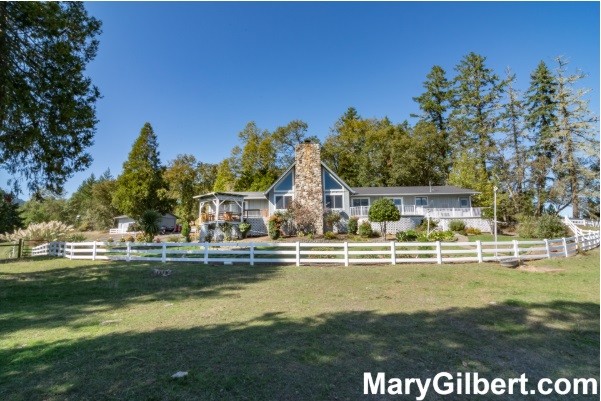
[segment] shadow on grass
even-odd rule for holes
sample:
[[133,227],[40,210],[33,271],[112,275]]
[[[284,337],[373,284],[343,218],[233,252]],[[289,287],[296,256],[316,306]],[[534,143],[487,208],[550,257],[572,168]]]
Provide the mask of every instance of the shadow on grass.
[[[279,267],[209,266],[201,264],[157,264],[133,262],[113,262],[61,268],[49,268],[23,273],[0,272],[0,335],[14,331],[30,328],[48,328],[72,325],[75,320],[84,317],[92,311],[97,312],[107,311],[133,303],[142,303],[160,300],[169,301],[193,297],[201,298],[234,296],[244,286],[267,279],[277,273]],[[63,267],[68,261],[50,258],[35,260],[41,266],[45,263],[62,263]],[[166,278],[152,274],[155,268],[172,270],[172,274]]]
[[[432,377],[438,372],[476,371],[485,378],[516,377],[525,372],[531,383],[542,377],[599,377],[599,304],[556,302],[544,304],[527,304],[509,301],[503,304],[471,309],[450,309],[433,312],[382,314],[371,312],[330,313],[303,320],[288,319],[283,313],[273,312],[243,323],[141,333],[123,333],[75,341],[65,341],[0,351],[0,398],[7,400],[63,399],[194,400],[299,400],[415,399],[415,394],[410,396],[363,396],[363,372],[386,372],[389,377]],[[470,399],[470,396],[437,396],[431,390],[426,400]],[[477,399],[541,399],[536,396],[492,396]],[[189,377],[179,381],[169,379],[173,372],[189,371]],[[544,399],[587,399],[573,396],[550,396]]]

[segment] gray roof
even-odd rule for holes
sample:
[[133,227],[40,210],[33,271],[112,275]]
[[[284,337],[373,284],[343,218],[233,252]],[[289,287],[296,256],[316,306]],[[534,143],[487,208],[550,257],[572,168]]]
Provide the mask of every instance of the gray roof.
[[266,197],[264,193],[262,192],[233,192],[231,193],[241,195],[245,197],[245,199],[266,199]]
[[402,187],[354,187],[355,196],[365,196],[369,195],[374,196],[414,195],[472,195],[477,194],[480,192],[469,189],[461,188],[453,186],[404,186]]

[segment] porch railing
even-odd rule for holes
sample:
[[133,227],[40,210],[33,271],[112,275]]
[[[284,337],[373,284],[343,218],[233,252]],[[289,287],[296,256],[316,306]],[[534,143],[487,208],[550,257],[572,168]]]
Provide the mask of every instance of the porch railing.
[[[481,217],[481,208],[427,208],[422,206],[408,205],[397,206],[397,207],[403,216],[411,215],[424,216],[428,213],[430,217],[436,218],[451,217]],[[368,215],[369,206],[350,207],[350,215],[353,216],[363,217]]]

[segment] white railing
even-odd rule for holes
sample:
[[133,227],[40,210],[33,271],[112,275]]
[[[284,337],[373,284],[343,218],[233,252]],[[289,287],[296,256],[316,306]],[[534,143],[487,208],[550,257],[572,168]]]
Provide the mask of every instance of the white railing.
[[491,242],[384,242],[362,243],[340,242],[308,243],[294,242],[260,243],[239,242],[229,243],[120,243],[94,242],[66,243],[64,247],[64,256],[71,259],[177,262],[220,263],[226,264],[241,263],[253,265],[273,263],[298,265],[323,263],[334,264],[364,264],[383,263],[387,264],[410,263],[431,263],[478,262],[494,261],[509,257],[524,260],[572,256],[581,251],[585,251],[599,246],[599,231],[584,235],[566,238],[548,240]]
[[109,234],[123,234],[127,233],[127,229],[121,228],[112,228],[110,229],[109,230]]
[[574,224],[579,226],[592,227],[599,227],[599,221],[597,220],[577,219],[568,219],[566,216],[566,219],[570,221]]
[[[413,215],[425,216],[427,214],[433,218],[443,218],[445,217],[450,218],[473,217],[481,217],[481,208],[429,208],[421,206],[409,205],[396,206],[402,216]],[[368,216],[369,206],[350,207],[350,216]]]

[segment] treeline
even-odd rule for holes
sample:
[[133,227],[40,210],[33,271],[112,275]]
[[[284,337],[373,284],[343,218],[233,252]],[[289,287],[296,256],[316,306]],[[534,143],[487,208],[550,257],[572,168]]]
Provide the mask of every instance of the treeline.
[[[568,72],[567,61],[559,56],[551,67],[542,61],[530,75],[527,90],[519,91],[515,74],[508,70],[501,76],[487,66],[485,57],[471,52],[462,58],[451,75],[440,66],[433,66],[423,83],[424,92],[413,98],[420,110],[413,125],[408,122],[395,123],[386,118],[364,118],[352,106],[337,120],[322,144],[322,159],[351,186],[457,185],[482,192],[474,200],[477,206],[492,206],[493,188],[498,187],[499,219],[510,221],[521,215],[557,213],[571,205],[574,216],[599,217],[599,155],[598,118],[591,113],[586,98],[588,91],[580,86],[584,75],[581,71]],[[59,219],[83,229],[103,230],[114,225],[113,218],[122,213],[136,218],[147,210],[174,213],[183,221],[197,218],[195,195],[212,191],[264,191],[294,161],[294,147],[305,140],[319,141],[315,136],[309,136],[307,122],[295,120],[272,131],[261,129],[252,121],[238,134],[240,144],[232,149],[230,156],[217,165],[198,161],[192,154],[181,154],[164,165],[160,161],[156,136],[149,123],[142,128],[119,177],[113,178],[108,171],[101,176],[88,178],[69,199],[40,192],[18,209],[4,198],[1,210],[17,210],[22,224]],[[6,223],[0,230],[5,231],[16,223],[7,216]]]

